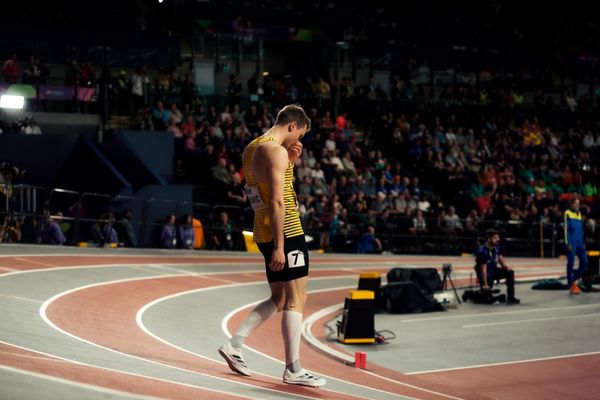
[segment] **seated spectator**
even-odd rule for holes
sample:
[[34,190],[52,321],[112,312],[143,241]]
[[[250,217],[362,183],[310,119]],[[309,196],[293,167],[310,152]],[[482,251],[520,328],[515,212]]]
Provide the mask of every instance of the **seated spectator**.
[[176,104],[172,104],[169,111],[169,122],[174,121],[175,125],[179,125],[183,121],[183,117],[182,112],[178,109]]
[[18,60],[18,56],[15,52],[10,59],[6,60],[0,72],[1,72],[3,78],[5,83],[17,83],[19,79],[20,73],[20,68]]
[[0,243],[17,243],[21,241],[22,236],[21,227],[23,223],[23,219],[19,217],[14,217],[9,214],[5,216],[4,222],[0,226]]
[[134,129],[144,131],[154,131],[154,125],[152,115],[149,107],[142,107],[137,111],[132,124]]
[[192,222],[192,216],[186,214],[181,217],[178,229],[179,242],[182,249],[194,250],[195,235],[194,228]]
[[56,245],[62,245],[66,242],[66,238],[63,233],[60,226],[60,222],[62,221],[63,213],[58,210],[54,216],[49,216],[45,225],[42,229],[41,236],[43,244]]
[[173,119],[170,119],[166,131],[172,133],[174,137],[174,138],[179,139],[183,138],[183,133],[176,123]]
[[452,234],[455,234],[463,231],[463,226],[459,216],[456,214],[454,206],[450,206],[448,209],[448,213],[445,217],[445,226],[448,232]]
[[410,229],[410,232],[414,235],[423,235],[427,233],[427,224],[425,218],[423,217],[423,213],[420,209],[418,210],[417,210],[415,215],[412,220],[412,225]]
[[233,228],[232,224],[229,219],[229,215],[225,211],[219,212],[219,217],[215,224],[213,228],[213,233],[212,240],[214,249],[219,250],[233,250]]
[[169,115],[169,111],[164,108],[163,102],[159,100],[156,104],[156,107],[152,111],[152,120],[155,130],[160,131],[166,131],[170,116]]
[[121,236],[123,239],[123,245],[126,247],[138,247],[138,242],[137,235],[131,221],[133,215],[133,211],[131,208],[127,208],[123,211],[122,216],[119,222],[119,226],[121,230]]
[[110,213],[105,215],[101,219],[105,221],[102,224],[98,225],[98,229],[94,233],[95,237],[95,241],[99,246],[103,246],[109,244],[119,245],[118,235],[114,227],[115,221],[114,214]]
[[160,241],[161,247],[169,249],[173,249],[177,247],[177,235],[175,223],[176,219],[175,220],[175,215],[171,214],[166,217],[166,222],[162,229],[160,237]]
[[113,213],[109,213],[107,216],[107,220],[104,229],[105,244],[113,244],[118,245],[120,244],[117,233],[114,227],[116,219]]
[[34,227],[35,241],[36,244],[41,244],[43,240],[42,235],[43,232],[50,218],[50,212],[48,209],[44,209],[42,215],[40,219],[35,221]]
[[364,233],[360,239],[358,246],[358,252],[361,253],[374,254],[378,254],[382,252],[383,248],[380,240],[375,235],[375,228],[373,225],[369,225],[366,233]]
[[231,176],[231,183],[228,185],[226,197],[227,203],[231,205],[244,206],[247,201],[247,195],[244,189],[241,176],[239,172],[234,172]]
[[230,184],[232,178],[227,167],[227,160],[223,158],[218,158],[217,165],[211,167],[213,178],[218,182],[224,187]]
[[182,124],[180,128],[183,135],[188,136],[191,134],[196,132],[196,124],[194,120],[194,117],[190,115],[189,114],[186,118],[185,122]]

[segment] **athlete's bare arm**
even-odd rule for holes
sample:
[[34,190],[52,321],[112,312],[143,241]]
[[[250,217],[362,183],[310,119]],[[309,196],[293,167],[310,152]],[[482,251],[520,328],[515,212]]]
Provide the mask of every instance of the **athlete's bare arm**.
[[284,219],[285,215],[284,194],[284,188],[285,172],[289,164],[288,153],[283,147],[276,144],[266,143],[257,149],[253,161],[253,172],[255,179],[259,182],[268,182],[270,190],[269,217],[272,236],[273,236],[274,248],[269,268],[274,271],[279,271],[285,266],[284,243]]
[[295,164],[296,160],[299,158],[301,153],[302,153],[303,147],[302,143],[299,141],[290,146],[287,151],[288,153],[288,158],[290,163]]

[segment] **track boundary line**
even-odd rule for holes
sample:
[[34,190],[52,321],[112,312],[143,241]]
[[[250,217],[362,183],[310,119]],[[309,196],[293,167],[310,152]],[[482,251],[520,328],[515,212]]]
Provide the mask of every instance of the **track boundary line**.
[[46,380],[57,382],[63,384],[80,387],[102,393],[124,396],[134,399],[162,399],[159,397],[140,395],[130,392],[122,391],[101,386],[76,381],[31,371],[23,369],[0,364],[0,369],[6,370],[12,372],[18,373],[23,375],[27,375]]
[[[10,343],[0,339],[0,343],[27,351],[43,355],[55,359],[82,366],[100,369],[106,371],[119,373],[140,378],[148,379],[171,384],[184,386],[195,389],[205,390],[218,393],[252,399],[260,399],[221,390],[179,382],[157,377],[111,368],[100,366],[52,354]],[[188,372],[196,374],[201,374],[194,371],[190,371],[182,369],[184,372]],[[114,350],[106,348],[108,350]]]
[[[155,276],[130,278],[87,285],[71,289],[57,294],[48,299],[40,308],[39,312],[42,319],[53,329],[67,336],[92,346],[117,354],[161,366],[218,380],[221,380],[255,388],[256,389],[279,393],[284,393],[287,395],[292,395],[310,399],[317,399],[315,398],[281,391],[274,389],[258,386],[235,380],[220,377],[191,370],[163,363],[150,359],[129,354],[104,346],[98,344],[82,338],[62,329],[55,324],[47,317],[46,312],[48,306],[61,297],[83,290],[106,285],[110,285],[130,282],[135,281],[170,278],[185,276],[180,274],[175,274],[171,275]],[[205,389],[235,396],[239,395],[235,393],[225,392],[210,388]],[[166,380],[171,383],[178,384],[182,384],[181,382]],[[218,287],[203,288],[209,290],[213,290]],[[199,386],[191,386],[200,389],[205,388]]]
[[455,371],[460,370],[481,368],[507,365],[527,363],[533,362],[544,361],[577,357],[589,356],[594,355],[600,355],[600,351],[596,351],[594,352],[578,353],[558,356],[554,356],[530,359],[511,361],[495,363],[483,364],[460,367],[456,367],[443,369],[427,370],[422,371],[408,372],[404,375],[418,375],[432,373]]

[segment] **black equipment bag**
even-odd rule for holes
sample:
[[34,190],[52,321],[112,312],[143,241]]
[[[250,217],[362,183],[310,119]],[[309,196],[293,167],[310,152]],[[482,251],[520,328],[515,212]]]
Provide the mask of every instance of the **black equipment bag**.
[[388,283],[399,282],[412,282],[417,285],[417,287],[427,293],[431,293],[442,290],[442,283],[438,271],[434,268],[418,268],[414,269],[404,268],[392,268],[387,274],[387,279]]
[[382,288],[383,294],[382,298],[385,298],[387,311],[391,313],[411,313],[437,311],[444,311],[443,306],[436,301],[432,295],[424,293],[414,282],[392,282]]

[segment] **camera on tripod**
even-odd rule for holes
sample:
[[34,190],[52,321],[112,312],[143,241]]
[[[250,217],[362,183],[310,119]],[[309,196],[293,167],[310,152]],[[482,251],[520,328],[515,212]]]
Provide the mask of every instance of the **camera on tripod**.
[[443,263],[442,266],[443,275],[442,282],[442,289],[445,290],[448,288],[447,285],[449,283],[453,290],[455,297],[460,305],[461,301],[453,281],[451,276],[452,270],[452,264],[450,263]]
[[448,263],[442,265],[442,268],[444,275],[448,274],[448,275],[452,273],[452,264]]

